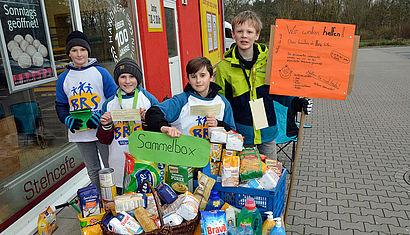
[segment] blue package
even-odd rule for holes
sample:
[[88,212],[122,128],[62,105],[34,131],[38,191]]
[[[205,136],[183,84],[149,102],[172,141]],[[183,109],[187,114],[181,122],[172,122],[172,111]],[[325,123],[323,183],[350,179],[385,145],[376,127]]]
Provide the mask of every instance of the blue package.
[[95,185],[91,185],[80,189],[78,189],[77,194],[79,201],[80,208],[83,218],[89,217],[90,216],[97,215],[101,213],[100,200],[99,193],[96,186]]
[[228,235],[227,228],[226,214],[224,211],[220,210],[214,210],[212,211],[200,211],[201,215],[201,234],[204,235]]

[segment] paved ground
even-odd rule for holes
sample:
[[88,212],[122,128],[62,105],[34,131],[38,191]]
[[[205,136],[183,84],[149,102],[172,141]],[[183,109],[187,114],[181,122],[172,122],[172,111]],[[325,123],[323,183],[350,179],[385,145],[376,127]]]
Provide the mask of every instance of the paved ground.
[[[313,113],[307,117],[306,123],[314,128],[304,130],[303,144],[288,219],[288,234],[398,234],[410,234],[410,186],[403,181],[404,172],[410,169],[410,47],[390,47],[388,48],[376,48],[360,49],[353,92],[346,101],[324,100],[315,99]],[[54,234],[80,234],[75,211],[71,208],[66,208],[57,215],[60,228]]]
[[410,187],[403,179],[404,172],[410,169],[410,47],[391,47],[387,48],[367,48],[359,50],[357,68],[352,95],[344,101],[314,99],[313,114],[307,117],[307,124],[312,125],[313,129],[305,129],[302,148],[288,218],[288,234],[410,234]]

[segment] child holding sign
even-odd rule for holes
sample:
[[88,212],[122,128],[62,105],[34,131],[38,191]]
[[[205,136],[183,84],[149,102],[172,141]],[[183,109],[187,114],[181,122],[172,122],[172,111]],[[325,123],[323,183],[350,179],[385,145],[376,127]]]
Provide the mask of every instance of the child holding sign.
[[[97,136],[101,143],[109,145],[109,166],[114,169],[114,183],[118,188],[122,188],[123,184],[125,160],[124,152],[129,152],[128,143],[128,138],[131,133],[136,130],[142,130],[142,121],[145,120],[145,111],[153,105],[159,104],[158,100],[150,93],[140,86],[142,82],[143,78],[141,70],[136,62],[129,58],[124,58],[117,63],[114,70],[114,78],[115,82],[119,87],[115,95],[106,100],[102,108],[102,115],[100,120],[101,124],[98,129]],[[132,109],[138,109],[140,118],[137,117],[133,120],[117,120],[112,114],[114,110],[126,112]]]
[[183,93],[174,96],[158,105],[151,107],[146,114],[146,121],[148,125],[152,130],[164,133],[171,137],[178,137],[182,134],[204,138],[208,138],[208,127],[222,126],[228,131],[235,128],[231,106],[227,100],[221,95],[217,93],[221,88],[213,82],[213,70],[211,62],[206,57],[196,57],[187,63],[186,70],[189,82],[184,89]]
[[[101,168],[98,152],[99,152],[104,165],[108,168],[108,149],[106,145],[99,143],[96,137],[96,129],[99,125],[100,111],[105,100],[114,94],[117,87],[108,71],[100,66],[97,59],[88,57],[91,51],[89,41],[86,35],[79,31],[73,31],[68,36],[66,40],[66,54],[71,58],[71,62],[67,66],[67,70],[60,74],[57,81],[56,90],[56,103],[55,107],[59,120],[69,128],[68,135],[69,142],[76,142],[84,161],[91,182],[100,189],[99,177],[98,172]],[[83,120],[73,117],[70,112],[86,109],[91,110],[92,115],[89,120],[83,123]]]
[[245,137],[244,144],[248,146],[252,146],[256,145],[261,153],[273,159],[277,159],[275,138],[277,137],[278,131],[273,101],[275,100],[287,107],[290,107],[297,111],[303,110],[308,115],[311,109],[311,100],[306,100],[301,98],[275,95],[269,94],[269,85],[265,85],[265,75],[268,53],[268,49],[266,45],[260,44],[255,42],[259,37],[262,27],[262,23],[256,14],[251,11],[246,11],[238,14],[232,21],[232,34],[235,41],[236,45],[224,54],[224,58],[217,67],[216,76],[216,83],[222,88],[219,92],[227,98],[231,103],[237,131]]

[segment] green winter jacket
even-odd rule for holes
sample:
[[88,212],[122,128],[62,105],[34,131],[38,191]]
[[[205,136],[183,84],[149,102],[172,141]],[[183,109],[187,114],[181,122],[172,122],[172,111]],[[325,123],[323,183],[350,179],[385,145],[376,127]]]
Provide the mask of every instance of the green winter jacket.
[[[236,56],[236,45],[224,54],[223,60],[218,64],[216,72],[215,82],[222,88],[219,92],[226,97],[231,104],[237,131],[243,135],[245,144],[260,144],[274,140],[278,134],[278,130],[276,124],[276,118],[273,100],[275,100],[289,108],[294,97],[274,95],[269,94],[269,86],[265,84],[265,75],[268,52],[267,45],[255,43],[253,48],[257,49],[258,58],[251,69],[242,69],[239,60]],[[253,123],[249,101],[258,99],[263,98],[267,118],[269,127],[259,130],[255,130]],[[245,77],[244,70],[249,78],[249,85]],[[253,88],[251,93],[250,85]]]

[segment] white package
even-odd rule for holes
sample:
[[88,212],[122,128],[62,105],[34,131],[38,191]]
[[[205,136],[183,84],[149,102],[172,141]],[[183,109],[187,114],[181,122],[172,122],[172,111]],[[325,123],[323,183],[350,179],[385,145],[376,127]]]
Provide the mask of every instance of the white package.
[[210,127],[208,130],[210,141],[212,143],[216,143],[225,144],[227,140],[227,134],[226,130],[222,127]]

